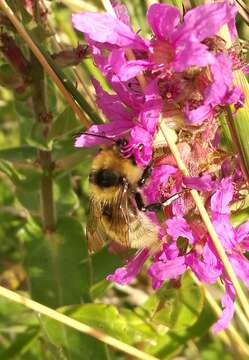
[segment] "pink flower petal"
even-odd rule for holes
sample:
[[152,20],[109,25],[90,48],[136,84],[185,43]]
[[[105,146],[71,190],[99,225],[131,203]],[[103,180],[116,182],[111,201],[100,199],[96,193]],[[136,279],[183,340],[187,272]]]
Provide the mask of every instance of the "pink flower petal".
[[244,242],[244,240],[247,240],[248,242],[249,236],[249,221],[248,221],[244,223],[243,223],[236,228],[236,239],[238,243]]
[[233,197],[233,188],[232,181],[230,177],[226,178],[222,180],[218,189],[214,194],[211,199],[211,209],[213,213],[218,215],[221,214],[230,214],[229,204],[231,201]]
[[134,148],[133,153],[137,164],[142,166],[146,166],[150,161],[151,160],[153,151],[152,146],[153,137],[152,136],[147,130],[139,126],[134,126],[131,131],[130,134],[129,145]]
[[113,281],[118,283],[119,284],[124,285],[130,283],[137,275],[141,269],[143,265],[147,259],[149,255],[149,250],[145,249],[136,254],[133,258],[129,260],[125,266],[120,268],[116,269],[114,273],[110,275],[108,275],[106,279],[109,281]]
[[175,241],[181,236],[187,238],[191,244],[195,241],[192,231],[189,225],[185,219],[183,218],[171,218],[173,219],[168,219],[166,222],[167,228],[167,232],[173,239]]
[[148,273],[153,279],[154,280],[153,285],[159,285],[161,281],[163,281],[167,279],[174,279],[178,277],[180,275],[186,270],[185,258],[184,256],[180,256],[176,258],[165,262],[159,261],[154,262],[148,269]]
[[191,269],[193,271],[200,281],[211,284],[215,283],[220,275],[222,271],[220,267],[209,264],[203,260],[199,259],[196,253],[191,252],[190,254],[186,256],[186,263]]
[[102,88],[98,82],[94,79],[92,79],[93,85],[94,85],[97,97],[97,104],[109,121],[113,121],[118,122],[121,126],[122,122],[126,123],[127,121],[132,123],[132,114],[130,110],[126,107],[125,107],[120,98],[118,95],[111,95],[102,89]]
[[[134,124],[128,121],[122,123],[116,122],[108,124],[98,125],[94,125],[90,127],[87,131],[88,134],[91,134],[104,135],[111,139],[117,139],[121,137],[130,130],[133,125]],[[75,147],[89,147],[105,143],[110,143],[111,145],[111,141],[107,139],[100,137],[88,135],[83,133],[83,134],[77,137],[75,143]]]
[[213,325],[212,330],[213,333],[223,330],[227,327],[233,316],[234,312],[235,291],[230,281],[226,280],[225,281],[225,293],[222,299],[223,312],[222,313],[218,321]]
[[169,177],[175,173],[176,173],[177,169],[173,166],[163,164],[154,168],[153,168],[149,183],[144,190],[144,194],[145,194],[149,202],[156,202],[159,200],[160,190],[160,186],[163,184],[168,182]]
[[149,23],[155,35],[159,38],[165,39],[169,39],[172,33],[179,22],[180,18],[180,14],[179,10],[175,7],[167,4],[154,4],[149,7],[149,8],[147,16],[148,20]]
[[188,104],[186,104],[184,109],[184,113],[186,118],[186,122],[191,125],[198,125],[202,124],[204,120],[206,120],[211,117],[212,117],[213,113],[213,111],[210,105],[203,105],[193,110],[189,110],[189,108]]
[[114,17],[107,13],[102,13],[86,12],[79,14],[72,14],[72,20],[73,26],[78,30],[88,35],[91,40],[102,43],[106,43],[123,47],[127,47],[134,48],[142,50],[146,50],[147,48],[144,41],[137,34],[132,31],[130,27],[120,20]]
[[227,55],[223,54],[219,54],[216,58],[215,62],[211,66],[211,70],[214,81],[212,82],[211,86],[207,87],[205,94],[206,98],[204,103],[215,104],[213,105],[220,104],[224,104],[226,101],[226,97],[229,91],[232,84],[232,64],[230,59]]
[[186,42],[183,49],[178,51],[177,55],[176,55],[172,65],[172,66],[176,72],[181,72],[187,69],[188,67],[193,66],[198,66],[202,67],[206,66],[215,62],[215,57],[211,54],[206,45],[199,43],[195,43],[190,41],[186,41]]
[[112,6],[116,14],[118,19],[120,20],[125,24],[129,26],[130,26],[130,19],[127,7],[123,4],[117,3],[119,2],[115,3],[113,2]]
[[159,96],[159,92],[157,84],[157,81],[153,81],[148,84],[148,85],[145,90],[145,102],[139,115],[139,121],[142,125],[150,134],[154,135],[154,134],[156,130],[160,114],[162,110],[163,104],[162,98]]
[[131,60],[133,61],[129,61],[121,67],[117,73],[117,74],[120,78],[121,81],[126,81],[130,79],[135,77],[140,72],[148,69],[151,67],[151,63],[149,61],[145,60]]
[[235,252],[233,252],[230,256],[229,254],[229,259],[236,274],[238,278],[242,280],[245,285],[249,288],[249,260],[242,254]]
[[210,37],[216,34],[223,24],[228,24],[232,25],[237,12],[236,6],[230,5],[228,1],[224,1],[224,2],[200,5],[189,11],[188,11],[184,17],[184,21],[182,25],[174,35],[175,42],[176,40],[178,44],[184,44],[192,36],[198,41],[202,41],[206,38]]
[[208,174],[207,174],[200,177],[196,177],[184,176],[183,178],[183,182],[188,188],[195,189],[199,191],[214,191],[217,187],[218,186],[217,181],[211,179],[213,178]]

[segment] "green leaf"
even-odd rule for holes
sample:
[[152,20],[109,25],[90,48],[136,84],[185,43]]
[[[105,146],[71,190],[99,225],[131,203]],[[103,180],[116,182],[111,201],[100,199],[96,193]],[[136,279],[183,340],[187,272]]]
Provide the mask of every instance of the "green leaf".
[[138,309],[139,314],[150,316],[156,323],[161,324],[171,329],[180,330],[190,326],[194,324],[198,318],[202,310],[204,301],[204,296],[203,292],[197,284],[196,284],[188,271],[181,277],[181,284],[179,288],[169,288],[169,283],[166,284],[149,298],[142,308]]
[[47,96],[48,106],[50,113],[55,114],[57,114],[57,108],[59,103],[58,98],[58,97],[60,94],[52,79],[47,77],[47,91],[48,95]]
[[54,185],[54,199],[56,204],[57,214],[60,216],[66,215],[71,211],[74,209],[78,208],[79,204],[78,198],[74,192],[72,188],[71,178],[68,174],[67,176],[64,176],[57,179]]
[[1,360],[10,360],[15,358],[13,357],[18,357],[24,354],[28,351],[35,341],[39,334],[39,327],[32,327],[28,328],[22,333],[17,336],[11,344],[6,350],[0,352],[0,356]]
[[25,250],[25,262],[31,289],[31,295],[35,300],[52,307],[56,307],[76,303],[80,303],[84,298],[88,300],[88,293],[90,285],[89,265],[87,249],[82,227],[76,219],[67,217],[63,217],[58,220],[56,233],[50,234],[44,234],[39,226],[35,222],[30,222],[21,230],[19,235],[24,242]]
[[199,338],[205,334],[209,330],[210,326],[214,323],[215,319],[215,315],[209,305],[206,302],[205,305],[197,320],[193,326],[186,328],[182,330],[174,331],[173,330],[167,331],[158,338],[156,345],[149,345],[143,350],[152,354],[160,359],[171,359],[175,355],[180,352],[184,345],[191,339],[195,339]]
[[51,140],[46,138],[44,135],[44,125],[40,122],[35,122],[31,129],[30,135],[26,137],[26,140],[28,144],[42,150],[51,150],[52,144]]
[[237,210],[231,214],[231,221],[233,225],[233,226],[237,227],[238,226],[249,219],[249,207],[245,207],[247,208],[241,210]]
[[25,177],[19,172],[15,169],[15,168],[10,162],[1,160],[3,161],[0,161],[0,171],[7,175],[12,182],[16,185],[18,186],[20,184],[25,180]]
[[96,283],[106,278],[106,276],[113,272],[114,272],[117,267],[121,266],[121,261],[119,257],[115,254],[109,252],[107,246],[100,251],[94,254],[91,259],[92,259],[92,270],[93,268],[92,281],[94,283]]
[[221,145],[223,147],[227,150],[234,153],[235,151],[235,147],[232,140],[230,130],[226,120],[223,113],[219,116],[219,120],[222,128]]
[[28,210],[29,214],[33,216],[40,217],[41,210],[40,206],[41,207],[40,201],[37,200],[40,199],[40,192],[39,190],[30,192],[28,192],[22,189],[18,188],[16,190],[16,197],[20,204],[27,210]]
[[21,101],[15,101],[14,106],[15,104],[15,109],[18,115],[22,116],[26,121],[27,125],[28,124],[31,122],[26,120],[28,119],[26,118],[33,119],[34,115],[33,116],[32,108],[28,106],[27,105],[25,102]]
[[34,312],[26,308],[21,304],[15,303],[2,297],[0,299],[0,332],[3,333],[6,331],[11,334],[14,334],[17,330],[24,329],[31,326],[38,326],[38,321],[37,317]]
[[201,289],[192,278],[188,272],[182,276],[181,281],[181,285],[179,289],[168,289],[160,294],[161,300],[163,299],[164,303],[164,307],[156,313],[153,319],[157,322],[163,324],[171,329],[178,330],[183,329],[190,326],[194,324],[202,310],[204,301],[204,295]]
[[[86,335],[75,330],[65,326],[55,321],[50,319],[46,319],[42,317],[41,321],[42,321],[44,332],[44,337],[46,340],[46,347],[50,346],[54,348],[54,355],[51,359],[65,360],[69,359],[76,360],[96,360],[98,359],[109,360],[106,351],[105,345],[99,341],[92,337]],[[57,354],[55,351],[57,348]]]
[[230,360],[234,359],[234,354],[233,354],[226,352],[225,348],[221,341],[219,339],[215,338],[209,339],[205,338],[203,341],[198,343],[198,347],[200,356],[202,360],[221,360],[219,359],[226,360]]
[[26,192],[31,192],[37,190],[40,186],[41,173],[39,170],[24,168],[26,169],[21,169],[17,170],[9,161],[1,160],[0,163],[0,171],[1,171],[6,174],[9,178],[15,185],[17,187]]
[[[94,338],[86,335],[64,326],[53,320],[48,318],[42,318],[42,323],[47,337],[53,345],[57,347],[63,355],[65,359],[71,359],[80,360],[84,359],[89,360],[101,359],[105,360],[109,359],[107,354],[105,345]],[[126,324],[125,320],[120,316],[118,312],[113,306],[98,304],[84,304],[86,305],[70,306],[61,308],[56,310],[72,318],[82,322],[91,326],[97,327],[103,331],[112,334],[117,333],[122,335],[122,329]]]
[[54,141],[53,158],[55,162],[55,174],[60,176],[62,172],[64,174],[69,172],[77,166],[82,165],[80,169],[81,175],[87,176],[90,172],[90,167],[93,157],[96,152],[96,149],[92,148],[87,149],[83,148],[74,148],[74,141],[73,137],[66,140]]
[[73,111],[70,107],[67,107],[55,120],[50,131],[49,136],[49,140],[67,135],[68,134],[75,130],[80,128],[81,126],[77,120]]
[[32,160],[34,161],[37,157],[37,152],[36,148],[29,146],[25,145],[27,146],[22,146],[18,147],[8,148],[0,150],[0,159],[17,162],[28,161]]
[[143,343],[148,344],[155,344],[157,343],[158,335],[157,327],[154,325],[152,321],[148,321],[148,319],[145,315],[144,317],[136,313],[136,308],[135,311],[129,310],[131,309],[122,308],[121,307],[120,312],[125,318],[129,326],[128,328],[128,332],[132,339],[132,343],[135,344],[143,342]]
[[1,65],[0,66],[0,85],[3,86],[7,87],[11,89],[15,89],[22,81],[21,75],[16,72],[13,68],[13,67],[8,64],[3,64]]
[[106,304],[96,304],[91,303],[77,306],[71,306],[64,309],[63,312],[69,316],[90,326],[96,328],[109,335],[119,339],[127,343],[131,343],[133,340],[128,331],[128,324],[125,318],[119,312],[117,308],[112,305]]
[[93,300],[97,298],[101,298],[104,294],[106,290],[107,289],[113,285],[108,281],[104,279],[105,280],[100,281],[96,283],[92,286],[91,287],[90,291],[91,299]]

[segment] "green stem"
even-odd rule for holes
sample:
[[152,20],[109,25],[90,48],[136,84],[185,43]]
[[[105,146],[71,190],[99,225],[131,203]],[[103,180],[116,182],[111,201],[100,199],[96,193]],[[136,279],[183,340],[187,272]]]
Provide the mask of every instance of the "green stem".
[[240,144],[240,142],[237,135],[237,132],[234,125],[234,120],[232,112],[230,106],[227,106],[226,108],[227,122],[230,130],[231,136],[237,152],[238,152],[241,168],[242,171],[244,176],[245,181],[249,184],[249,170],[247,166],[246,160],[246,157],[243,151],[243,147]]
[[[89,117],[95,124],[99,124],[103,123],[103,121],[96,111],[92,108],[81,94],[76,88],[71,81],[60,68],[51,57],[41,46],[36,43],[37,46],[45,58],[48,63],[63,83],[63,84],[68,91],[73,97],[75,99],[82,109]],[[35,43],[34,39],[33,40]]]
[[42,213],[43,227],[46,232],[53,232],[55,229],[55,214],[53,194],[53,165],[51,157],[51,151],[39,150],[39,157],[41,165],[43,172],[41,182],[41,201]]
[[[45,232],[53,232],[55,229],[55,214],[53,194],[53,170],[54,166],[52,160],[52,151],[40,150],[38,152],[39,161],[42,169],[41,188],[41,207],[43,227]],[[41,123],[44,138],[47,138],[50,128],[52,119],[51,115],[48,111],[45,77],[43,68],[32,53],[30,54],[32,67],[31,74],[33,88],[32,89],[32,96],[33,108],[36,119],[36,121]]]

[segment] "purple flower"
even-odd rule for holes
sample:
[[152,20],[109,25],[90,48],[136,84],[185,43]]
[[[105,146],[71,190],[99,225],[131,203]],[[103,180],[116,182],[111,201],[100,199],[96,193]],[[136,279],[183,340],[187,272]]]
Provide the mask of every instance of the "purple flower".
[[[221,181],[220,186],[211,199],[212,221],[216,231],[227,253],[229,260],[232,265],[236,275],[244,282],[247,287],[249,287],[249,260],[244,256],[244,252],[248,249],[246,245],[249,237],[249,222],[242,224],[236,228],[233,227],[230,222],[230,213],[229,204],[232,200],[234,191],[231,178],[226,178]],[[225,293],[222,302],[224,309],[220,319],[218,321],[213,328],[214,333],[227,327],[233,315],[234,308],[235,292],[233,287],[229,280],[226,277],[223,273],[222,278],[225,283]]]
[[186,263],[196,275],[200,281],[211,284],[215,283],[219,277],[222,273],[222,264],[217,256],[215,251],[210,241],[207,241],[199,254],[198,246],[195,247],[195,250],[191,251],[186,257]]
[[122,285],[124,285],[130,283],[137,275],[140,271],[143,265],[147,259],[149,255],[149,251],[147,249],[143,249],[143,250],[138,252],[133,258],[129,260],[125,266],[117,269],[115,270],[114,274],[108,275],[106,279],[110,281],[114,281]]
[[238,87],[234,87],[232,83],[232,63],[230,59],[227,55],[223,54],[216,55],[215,62],[211,66],[212,81],[205,89],[203,94],[204,98],[203,104],[196,108],[190,111],[188,103],[185,104],[185,113],[187,122],[194,125],[199,125],[205,120],[215,115],[217,106],[224,106],[228,104],[234,103],[235,104],[240,103],[240,107],[243,97],[243,93]]
[[249,287],[249,260],[244,256],[244,252],[248,249],[249,231],[249,222],[244,223],[235,228],[230,224],[230,210],[228,206],[232,199],[234,190],[232,185],[231,178],[226,178],[221,181],[220,187],[212,197],[211,201],[212,219],[213,224],[218,235],[227,253],[229,259],[237,276],[244,282],[247,287]]
[[75,14],[71,17],[74,27],[86,35],[90,42],[94,42],[97,46],[102,47],[97,44],[104,44],[107,48],[111,46],[118,48],[131,48],[142,54],[143,58],[126,62],[115,72],[124,82],[135,75],[142,70],[166,68],[181,72],[191,66],[198,66],[202,67],[215,62],[215,58],[206,45],[201,42],[207,38],[209,38],[216,34],[223,24],[228,24],[234,34],[234,20],[236,13],[236,7],[227,2],[201,5],[187,12],[182,23],[180,23],[180,13],[177,8],[166,4],[155,4],[151,5],[148,11],[148,21],[155,35],[154,39],[150,41],[144,40],[131,30],[125,17],[115,18],[109,14],[90,13]]
[[[114,140],[124,136],[125,134],[131,130],[134,125],[133,120],[133,116],[136,114],[123,104],[118,95],[111,95],[104,91],[96,80],[92,80],[95,87],[97,98],[97,104],[106,116],[111,122],[106,124],[93,125],[88,129],[87,133],[99,135],[101,137],[83,134],[76,138],[75,147],[89,147],[100,144],[105,143],[111,143],[111,139]],[[101,136],[106,136],[109,140]]]
[[[162,113],[166,120],[185,117],[188,125],[201,125],[199,134],[194,137],[190,126],[184,128],[184,133],[179,135],[178,147],[193,176],[182,176],[171,154],[156,160],[148,184],[143,191],[148,204],[162,201],[186,187],[205,192],[206,206],[211,216],[213,225],[237,276],[249,287],[249,262],[244,253],[249,250],[249,221],[235,228],[230,222],[230,206],[238,197],[232,184],[243,185],[243,177],[236,161],[220,162],[219,170],[218,155],[207,170],[204,163],[206,157],[213,159],[214,147],[219,151],[220,134],[217,116],[226,105],[233,104],[235,110],[243,105],[244,95],[239,88],[233,86],[232,70],[236,67],[231,51],[224,51],[225,47],[222,40],[218,41],[216,34],[223,25],[227,24],[232,36],[236,37],[235,21],[236,7],[225,1],[201,5],[187,12],[182,20],[178,8],[165,4],[153,4],[148,11],[148,21],[153,32],[151,40],[144,39],[132,30],[125,6],[117,4],[113,6],[116,17],[109,14],[87,13],[73,15],[72,21],[75,28],[83,32],[91,50],[96,65],[102,72],[112,90],[112,94],[104,91],[96,80],[93,81],[97,96],[96,103],[110,123],[91,126],[87,133],[78,137],[75,146],[80,147],[112,142],[123,137],[128,141],[121,149],[121,155],[128,158],[134,157],[137,164],[144,167],[151,162],[153,155],[153,141],[158,128],[158,121]],[[179,278],[189,267],[201,281],[212,285],[219,277],[225,285],[225,292],[222,301],[223,311],[219,319],[213,327],[214,332],[224,329],[232,318],[234,310],[235,291],[227,276],[223,265],[207,231],[202,223],[190,194],[187,193],[164,209],[168,219],[161,226],[158,242],[162,244],[160,251],[145,249],[140,250],[124,265],[106,278],[110,281],[115,281],[120,284],[127,284],[133,280],[149,257],[151,261],[148,271],[155,289],[159,288],[165,280]],[[143,70],[147,86],[141,86],[136,76]],[[172,125],[176,131],[181,130],[182,121]],[[192,144],[182,138],[186,132],[191,140],[196,139]],[[156,214],[149,213],[151,220],[156,222]],[[132,58],[128,55],[129,49],[133,49]],[[211,176],[212,172],[218,177],[215,181]],[[207,172],[203,174],[204,167]]]
[[79,14],[72,14],[72,22],[74,27],[85,34],[87,34],[90,39],[96,42],[109,44],[124,48],[135,48],[141,50],[146,50],[147,48],[145,41],[138,35],[132,31],[130,27],[121,20],[118,19],[107,13],[102,13],[87,12]]
[[[86,134],[81,135],[76,139],[75,147],[88,147],[103,143],[111,143],[111,140],[115,140],[128,135],[129,141],[127,145],[122,150],[122,156],[127,157],[134,156],[137,164],[145,167],[151,160],[153,151],[152,147],[154,134],[157,128],[157,124],[162,107],[162,100],[158,94],[158,90],[155,82],[151,82],[146,88],[144,97],[138,99],[136,94],[132,97],[121,83],[116,83],[115,89],[118,95],[111,95],[104,91],[96,80],[92,79],[95,87],[97,98],[97,103],[99,107],[111,122],[106,124],[94,125],[89,128]],[[91,133],[94,136],[86,135]],[[106,139],[100,136],[106,136]]]
[[164,184],[168,182],[169,177],[177,172],[177,168],[173,166],[164,164],[163,164],[153,168],[149,183],[144,190],[144,193],[149,202],[153,203],[154,202],[160,201],[162,200],[160,194],[161,187],[165,185]]
[[185,261],[185,256],[178,256],[178,257],[164,261],[157,261],[155,262],[150,266],[148,270],[148,274],[152,277],[152,284],[153,288],[158,288],[161,286],[162,282],[168,279],[175,279],[183,273],[184,273],[187,267]]
[[220,317],[217,322],[213,325],[212,330],[213,333],[223,330],[227,327],[233,316],[234,312],[235,291],[233,286],[230,281],[226,278],[224,280],[223,278],[225,285],[225,292],[223,297],[221,301],[223,309],[223,311]]
[[167,230],[167,234],[171,236],[174,241],[178,241],[176,240],[180,237],[184,237],[188,239],[190,243],[193,243],[195,239],[191,229],[189,225],[185,219],[183,218],[174,217],[174,218],[167,220],[166,219]]
[[200,177],[196,177],[184,176],[183,178],[183,182],[186,187],[191,189],[195,189],[199,191],[213,191],[217,188],[218,184],[217,181],[212,179],[212,177],[208,174],[204,174],[204,175]]

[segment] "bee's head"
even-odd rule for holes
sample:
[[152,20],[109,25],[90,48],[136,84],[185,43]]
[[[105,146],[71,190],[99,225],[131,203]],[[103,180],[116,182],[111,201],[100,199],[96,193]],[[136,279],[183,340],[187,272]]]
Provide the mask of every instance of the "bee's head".
[[90,183],[99,187],[103,190],[109,188],[115,188],[117,189],[127,183],[132,187],[136,186],[142,175],[143,169],[135,165],[130,157],[126,157],[122,156],[121,147],[127,142],[123,142],[121,138],[118,144],[110,145],[105,144],[100,150],[97,154],[93,160],[92,165],[91,172],[89,178]]

